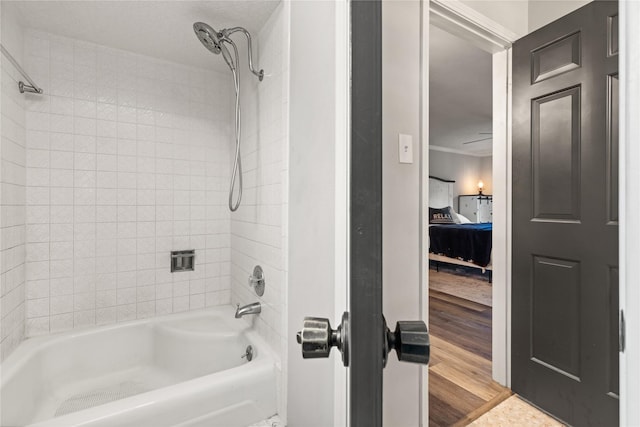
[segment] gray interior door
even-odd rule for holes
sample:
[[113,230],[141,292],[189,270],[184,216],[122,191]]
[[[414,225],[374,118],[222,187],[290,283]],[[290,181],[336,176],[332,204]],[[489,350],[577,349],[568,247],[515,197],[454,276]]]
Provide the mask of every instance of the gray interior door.
[[618,76],[618,29],[617,2],[596,1],[517,41],[513,47],[513,196],[512,389],[526,399],[571,425],[613,426],[618,424]]
[[351,123],[351,157],[350,294],[350,366],[349,370],[350,398],[350,425],[355,427],[382,426],[382,382],[384,335],[382,309],[382,52],[382,13],[380,1],[357,0],[352,2],[351,19],[352,54]]

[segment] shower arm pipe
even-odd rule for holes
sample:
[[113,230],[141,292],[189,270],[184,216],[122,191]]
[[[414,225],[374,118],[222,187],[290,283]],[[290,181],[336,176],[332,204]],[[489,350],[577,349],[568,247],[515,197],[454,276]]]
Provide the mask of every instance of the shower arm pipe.
[[18,63],[15,59],[1,43],[0,46],[0,50],[5,56],[13,65],[22,76],[28,81],[29,85],[24,84],[24,82],[20,81],[18,83],[20,93],[28,92],[33,93],[42,94],[43,90],[33,81],[25,71]]
[[252,58],[252,38],[249,32],[245,28],[241,27],[235,27],[227,29],[221,31],[224,37],[229,38],[228,36],[234,33],[238,32],[242,32],[246,36],[248,44],[248,58],[249,68],[252,73],[258,77],[259,81],[262,81],[264,77],[264,70],[262,69],[257,72],[254,68]]

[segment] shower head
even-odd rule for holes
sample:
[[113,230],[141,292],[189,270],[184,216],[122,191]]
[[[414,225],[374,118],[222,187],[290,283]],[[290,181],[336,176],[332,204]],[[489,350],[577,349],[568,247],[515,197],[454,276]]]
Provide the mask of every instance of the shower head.
[[193,25],[194,31],[200,41],[207,49],[215,54],[219,54],[221,53],[229,67],[230,67],[233,72],[236,68],[229,51],[223,43],[228,41],[223,33],[218,33],[210,26],[202,22],[198,22]]
[[215,54],[221,54],[221,41],[217,33],[213,28],[206,24],[201,22],[193,23],[193,28],[198,38],[205,47],[209,50]]

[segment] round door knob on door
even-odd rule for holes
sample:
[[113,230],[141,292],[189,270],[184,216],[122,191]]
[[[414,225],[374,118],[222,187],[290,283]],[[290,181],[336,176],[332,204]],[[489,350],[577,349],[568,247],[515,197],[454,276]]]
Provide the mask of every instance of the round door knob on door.
[[329,320],[325,318],[306,317],[303,322],[303,329],[296,334],[297,343],[301,344],[302,354],[303,358],[328,358],[332,347],[336,347],[342,352],[342,359],[344,366],[348,366],[349,355],[348,348],[348,313],[344,312],[341,323],[336,330],[332,330]]
[[423,321],[397,321],[395,331],[391,332],[386,326],[385,320],[386,340],[386,347],[384,353],[384,365],[386,366],[388,354],[392,349],[395,349],[399,361],[409,362],[427,365],[430,358],[430,345],[429,334],[426,325]]

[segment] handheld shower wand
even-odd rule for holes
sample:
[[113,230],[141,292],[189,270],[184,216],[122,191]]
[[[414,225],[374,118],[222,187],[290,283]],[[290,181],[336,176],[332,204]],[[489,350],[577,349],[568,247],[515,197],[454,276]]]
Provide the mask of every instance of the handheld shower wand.
[[[235,104],[235,132],[236,136],[235,155],[233,170],[230,184],[228,205],[232,212],[236,211],[240,205],[243,190],[241,156],[240,154],[241,140],[240,86],[240,79],[237,68],[239,61],[238,48],[229,36],[236,32],[241,32],[246,36],[248,44],[248,62],[250,71],[262,82],[264,75],[264,70],[256,71],[253,66],[252,55],[252,41],[250,33],[245,29],[241,27],[236,27],[228,29],[224,29],[218,32],[208,25],[202,22],[198,22],[193,25],[194,31],[201,42],[207,49],[215,54],[222,54],[225,61],[231,70],[233,75],[236,101]],[[236,176],[238,179],[238,195],[234,202],[233,194],[235,186]],[[226,42],[233,47],[234,53],[234,58],[225,45]]]

